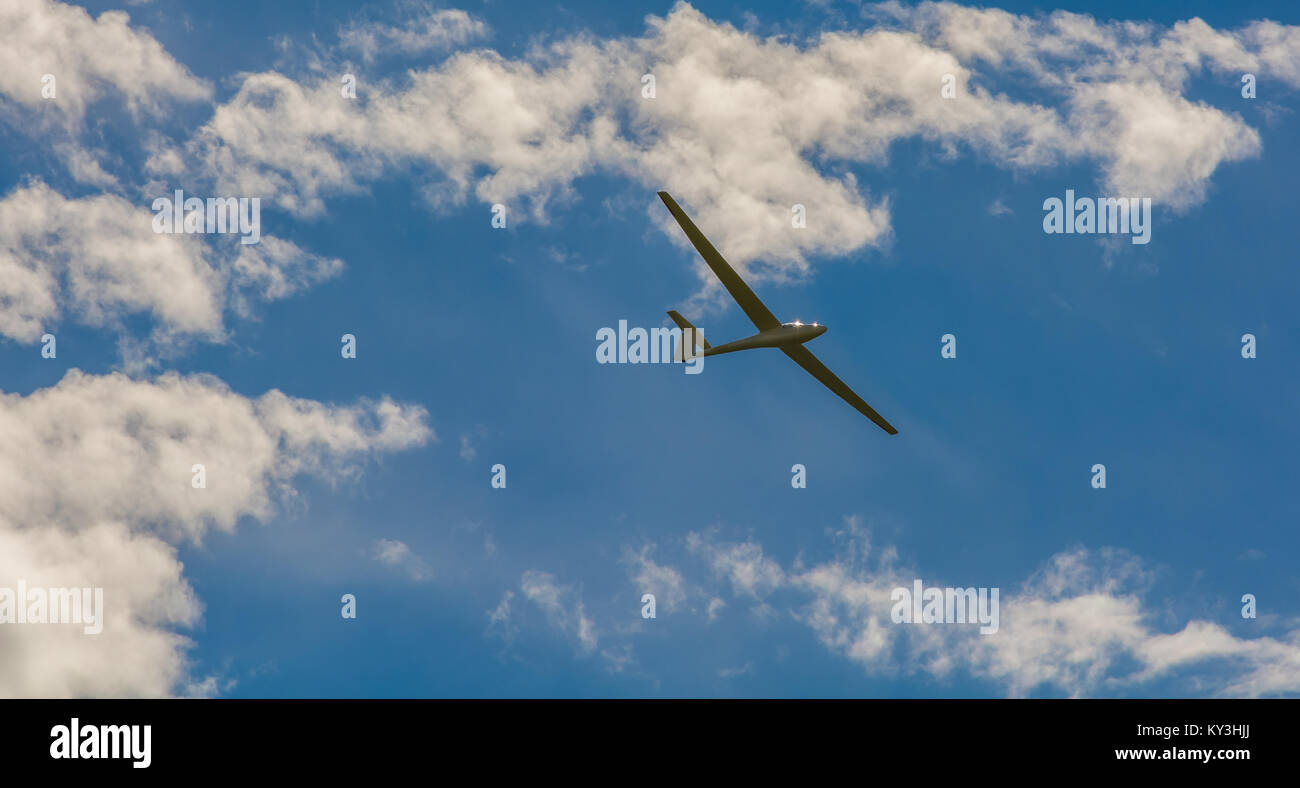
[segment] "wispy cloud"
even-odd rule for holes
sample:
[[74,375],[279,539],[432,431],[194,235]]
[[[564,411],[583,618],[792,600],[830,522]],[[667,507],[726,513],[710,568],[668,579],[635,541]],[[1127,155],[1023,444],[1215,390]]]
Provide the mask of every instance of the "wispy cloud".
[[404,17],[397,25],[374,22],[353,22],[342,28],[339,34],[340,44],[344,49],[357,52],[366,62],[372,62],[382,55],[394,55],[411,56],[446,51],[486,35],[488,31],[487,25],[459,9],[436,9],[424,4],[406,4]]
[[369,553],[374,560],[386,566],[400,571],[406,574],[414,581],[421,582],[431,579],[433,574],[424,560],[413,552],[408,545],[399,540],[385,539],[380,538],[372,544]]

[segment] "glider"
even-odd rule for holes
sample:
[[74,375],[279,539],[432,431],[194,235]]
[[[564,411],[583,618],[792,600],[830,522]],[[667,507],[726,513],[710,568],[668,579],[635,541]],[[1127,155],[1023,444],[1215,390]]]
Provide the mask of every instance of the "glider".
[[[833,373],[802,344],[821,335],[828,329],[818,323],[806,324],[799,321],[781,324],[701,232],[667,192],[657,193],[696,249],[734,299],[760,332],[755,335],[714,347],[705,341],[702,355],[709,356],[761,347],[776,347],[832,391],[889,434],[897,434],[897,430]],[[676,311],[670,310],[666,313],[684,331],[695,327]]]

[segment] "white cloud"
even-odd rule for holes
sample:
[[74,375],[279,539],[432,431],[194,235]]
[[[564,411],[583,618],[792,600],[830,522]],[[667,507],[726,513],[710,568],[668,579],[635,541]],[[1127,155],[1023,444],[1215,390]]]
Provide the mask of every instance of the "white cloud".
[[1271,75],[1291,85],[1300,84],[1300,33],[1300,26],[1285,26],[1271,21],[1266,20],[1250,23],[1243,32],[1242,37],[1247,44],[1257,52],[1259,70],[1265,75]]
[[399,25],[376,23],[352,23],[340,30],[340,44],[345,49],[359,53],[366,62],[372,62],[379,56],[388,54],[415,55],[446,50],[486,35],[488,26],[459,9],[434,9],[426,5],[417,5]]
[[119,329],[127,316],[143,313],[154,318],[154,338],[161,345],[192,337],[214,342],[224,340],[223,312],[228,308],[248,317],[252,303],[283,298],[315,282],[339,273],[342,262],[311,254],[286,241],[264,235],[257,245],[243,245],[226,236],[211,242],[198,235],[154,233],[152,210],[109,193],[71,200],[37,179],[0,198],[0,334],[31,343],[66,315],[88,326]]
[[[588,615],[580,594],[571,586],[560,584],[552,574],[537,570],[528,570],[521,576],[520,589],[523,597],[539,609],[548,625],[573,641],[581,654],[587,655],[595,652],[599,639],[595,623]],[[526,614],[513,605],[514,591],[507,591],[499,604],[489,615],[491,625],[501,630],[508,641],[517,630],[517,618]],[[606,655],[611,665],[625,667],[628,662],[618,650]]]
[[754,668],[752,662],[747,662],[743,665],[738,667],[720,669],[718,672],[719,677],[725,679],[731,679],[754,673]]
[[[368,455],[418,446],[432,438],[423,409],[386,400],[334,407],[272,391],[252,400],[237,394],[213,377],[167,374],[152,380],[133,380],[121,374],[92,376],[72,370],[55,386],[26,395],[0,394],[0,585],[13,588],[19,578],[33,586],[104,587],[105,623],[102,635],[86,636],[78,626],[0,624],[0,697],[160,696],[216,684],[189,675],[186,651],[191,642],[178,631],[197,623],[203,608],[185,579],[175,548],[179,542],[199,542],[210,528],[232,531],[240,518],[269,519],[279,500],[293,499],[295,478],[304,472],[334,479],[355,475]],[[205,465],[206,488],[192,487],[194,464]]]
[[228,275],[233,293],[232,306],[243,317],[251,316],[253,302],[284,299],[317,283],[338,275],[344,268],[341,260],[321,256],[304,251],[294,243],[270,236],[263,236],[257,244],[238,244],[238,254],[228,267]]
[[[241,87],[182,148],[152,134],[148,170],[156,176],[203,173],[214,193],[259,196],[301,216],[320,215],[328,196],[360,191],[384,173],[418,171],[431,204],[445,206],[473,199],[512,206],[512,217],[546,220],[553,204],[571,199],[576,178],[599,171],[625,175],[646,189],[645,206],[675,244],[687,243],[648,192],[670,188],[731,260],[755,280],[803,278],[811,257],[844,255],[888,241],[890,200],[859,183],[849,166],[885,164],[895,142],[919,137],[954,155],[964,148],[1013,171],[1092,162],[1101,191],[1146,196],[1178,211],[1197,205],[1220,165],[1260,153],[1260,136],[1236,114],[1187,99],[1186,83],[1204,71],[1235,75],[1246,69],[1300,87],[1300,29],[1261,20],[1234,31],[1215,30],[1198,18],[1167,27],[1147,23],[1109,22],[1066,12],[1034,17],[940,3],[909,6],[887,3],[866,8],[876,26],[806,39],[765,38],[709,19],[685,3],[648,20],[644,36],[621,38],[562,37],[511,59],[487,49],[455,53],[444,61],[369,84],[356,101],[341,98],[335,66],[315,57],[312,70],[294,77],[273,71],[243,76]],[[160,115],[171,102],[209,99],[212,92],[119,11],[93,18],[80,8],[44,0],[10,0],[0,17],[0,100],[20,108],[9,117],[32,119],[42,112],[75,126],[88,102],[116,94],[134,114]],[[249,292],[276,299],[338,271],[339,265],[275,240],[241,250],[230,263],[207,263],[230,280],[230,293],[215,293],[195,280],[203,242],[139,241],[181,268],[189,302],[160,317],[166,330],[216,337],[225,305],[249,315]],[[344,45],[364,54],[458,47],[486,32],[482,23],[462,11],[414,4],[402,24],[354,22],[340,32]],[[53,315],[61,291],[26,261],[0,296],[17,304],[0,331],[30,339],[38,322]],[[78,182],[109,189],[117,183],[100,150],[58,139],[51,148]],[[149,282],[79,304],[93,323],[119,310],[164,311]],[[60,76],[60,99],[39,99],[41,74]],[[810,231],[790,227],[791,206],[805,205]],[[648,68],[656,80],[656,98],[643,99],[641,77]],[[957,78],[957,98],[939,98],[944,74]],[[707,293],[718,294],[712,275],[691,255]],[[109,282],[142,280],[130,272],[112,270]],[[1004,85],[1024,97],[996,93],[985,85]]]
[[692,590],[688,588],[680,572],[673,567],[657,564],[650,556],[654,547],[645,544],[638,552],[625,547],[623,554],[623,562],[627,565],[638,599],[645,593],[655,594],[657,608],[661,607],[668,612],[672,612],[684,603]]
[[[6,0],[0,6],[0,105],[11,102],[24,106],[28,112],[40,106],[43,112],[59,115],[68,123],[79,122],[88,104],[108,95],[120,96],[131,113],[158,113],[172,100],[198,101],[211,98],[211,88],[181,65],[150,34],[131,28],[128,13],[107,10],[94,19],[82,7],[46,0]],[[56,77],[56,99],[42,99],[42,78],[46,73]]]
[[[1089,16],[1060,11],[1041,17],[1018,16],[997,9],[974,9],[947,3],[924,3],[914,8],[888,3],[868,8],[868,12],[918,32],[924,41],[968,62],[986,65],[996,73],[1021,73],[1030,83],[1054,91],[1064,101],[1063,127],[1051,130],[1053,155],[1096,160],[1102,167],[1101,187],[1116,195],[1146,196],[1180,211],[1202,202],[1211,175],[1223,163],[1256,156],[1261,150],[1259,135],[1236,115],[1185,98],[1182,94],[1189,79],[1207,68],[1218,74],[1235,76],[1262,66],[1259,23],[1238,32],[1216,31],[1197,17],[1168,28],[1148,23],[1100,22]],[[1286,55],[1271,53],[1268,58],[1300,68],[1300,49]],[[1300,81],[1284,67],[1274,74],[1295,87]]]
[[[1206,68],[1219,72],[1262,66],[1293,86],[1300,83],[1295,29],[1259,22],[1237,32],[1216,31],[1198,19],[1171,27],[1102,21],[1062,12],[1043,18],[943,4],[874,6],[877,27],[831,33],[806,42],[761,37],[714,21],[680,3],[666,17],[649,17],[645,36],[602,40],[573,35],[510,59],[489,50],[462,52],[396,80],[369,85],[365,100],[341,100],[333,72],[292,77],[273,72],[250,75],[186,151],[232,192],[272,194],[293,212],[318,214],[330,194],[357,191],[387,171],[416,167],[433,174],[425,190],[434,205],[459,203],[471,196],[487,204],[503,202],[545,221],[550,204],[570,198],[574,179],[599,170],[624,174],[648,189],[645,204],[675,243],[686,244],[648,192],[662,187],[673,191],[729,258],[757,278],[782,279],[806,275],[809,255],[840,255],[885,242],[889,233],[889,202],[858,182],[845,165],[885,163],[893,143],[917,136],[955,154],[964,147],[1006,169],[1025,170],[1093,162],[1101,188],[1182,209],[1202,201],[1210,178],[1221,164],[1259,154],[1259,136],[1236,115],[1185,98],[1184,83]],[[1006,76],[1026,99],[992,92],[984,83]],[[791,205],[805,204],[810,231],[791,229]],[[641,76],[648,69],[656,79],[656,98],[642,98]],[[944,74],[957,77],[957,98],[939,97]]]
[[716,620],[722,609],[726,607],[725,601],[718,597],[713,597],[709,599],[707,607],[707,617],[709,621]]
[[432,578],[432,573],[424,560],[413,552],[408,545],[401,541],[380,538],[373,543],[370,550],[371,557],[378,562],[386,566],[403,571],[413,580],[421,582]]
[[498,631],[502,638],[508,643],[512,641],[517,631],[517,626],[512,619],[512,603],[515,596],[513,591],[507,590],[503,595],[501,600],[495,608],[489,612],[489,629]]
[[[33,140],[33,151],[48,150],[75,181],[101,188],[117,188],[119,180],[112,170],[124,172],[132,169],[100,146],[104,138],[103,124],[115,123],[115,110],[125,108],[129,125],[118,137],[119,145],[130,146],[133,140],[147,142],[155,133],[147,129],[169,121],[169,111],[181,104],[212,100],[212,87],[174,59],[148,32],[131,26],[127,13],[107,10],[95,19],[79,6],[44,0],[6,0],[0,4],[0,119]],[[83,121],[89,112],[97,123],[90,129]]]
[[778,563],[764,556],[761,546],[752,542],[721,545],[715,542],[710,534],[690,533],[687,538],[687,546],[691,552],[703,556],[715,575],[728,580],[734,593],[761,601],[783,583],[786,578]]
[[466,462],[471,462],[477,457],[477,452],[471,441],[469,436],[464,434],[460,436],[460,446],[459,455],[462,460]]
[[99,158],[88,149],[72,143],[57,143],[53,146],[56,153],[64,163],[70,174],[77,182],[107,190],[117,185],[117,178],[104,170]]
[[[819,643],[877,675],[925,674],[941,681],[959,672],[1002,686],[1008,695],[1021,696],[1044,691],[1078,696],[1138,692],[1146,683],[1159,679],[1189,682],[1196,693],[1230,696],[1300,694],[1300,629],[1275,637],[1238,638],[1216,623],[1195,618],[1173,633],[1156,629],[1154,607],[1145,597],[1152,578],[1139,560],[1121,551],[1072,549],[1056,555],[1016,589],[1003,588],[1000,598],[1000,629],[994,634],[980,635],[977,626],[896,624],[890,618],[892,589],[910,586],[922,574],[901,564],[894,549],[873,549],[867,531],[850,518],[837,537],[840,546],[832,560],[784,570],[763,556],[760,544],[718,542],[713,534],[691,535],[692,552],[704,556],[715,574],[729,581],[736,596],[761,597],[756,588],[799,591],[804,600],[787,605],[784,611],[811,628]],[[961,578],[956,586],[998,585]],[[944,585],[939,579],[926,576],[926,586]]]
[[69,200],[38,180],[0,199],[0,321],[0,333],[25,341],[36,341],[45,326],[60,318],[60,302],[90,325],[103,326],[133,312],[152,312],[159,324],[176,332],[216,337],[221,327],[217,274],[203,260],[202,245],[189,236],[152,233],[150,212],[109,194]]
[[[653,544],[623,552],[636,591],[662,594],[660,603],[714,621],[728,604],[723,595],[746,602],[750,619],[764,625],[789,619],[807,626],[818,643],[877,677],[922,676],[942,684],[966,676],[1016,696],[1044,694],[1078,696],[1136,695],[1158,681],[1169,681],[1189,695],[1243,696],[1300,694],[1300,628],[1276,636],[1238,637],[1216,622],[1192,618],[1170,632],[1163,604],[1150,598],[1155,575],[1137,558],[1121,550],[1073,548],[1054,555],[1026,579],[1005,585],[985,577],[937,578],[904,564],[893,547],[873,545],[868,529],[852,516],[834,536],[834,556],[808,565],[800,557],[787,567],[767,555],[757,541],[721,541],[716,529],[686,535],[687,552],[703,561],[713,583],[690,584],[679,570],[652,561]],[[895,588],[912,588],[918,578],[928,587],[999,588],[998,630],[981,635],[979,624],[909,625],[892,622]],[[521,580],[522,595],[539,609],[549,626],[576,643],[583,656],[597,652],[597,626],[576,590],[547,573],[530,569]],[[611,634],[601,652],[610,670],[618,673],[633,657],[629,637],[640,631],[617,618],[599,628]],[[510,641],[526,613],[515,605],[516,594],[509,590],[489,617]],[[719,666],[719,675],[727,678],[754,671],[748,662],[741,668]],[[686,606],[694,598],[703,604]]]

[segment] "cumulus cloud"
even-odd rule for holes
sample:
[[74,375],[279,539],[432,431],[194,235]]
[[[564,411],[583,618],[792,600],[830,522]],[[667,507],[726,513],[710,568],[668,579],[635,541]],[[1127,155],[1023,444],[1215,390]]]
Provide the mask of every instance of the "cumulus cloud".
[[191,236],[152,233],[150,212],[111,194],[68,200],[39,180],[29,186],[17,188],[0,202],[0,332],[23,341],[35,341],[45,327],[60,317],[61,302],[88,324],[100,326],[133,312],[152,312],[158,323],[181,333],[215,336],[220,331],[220,309],[215,292],[217,276],[202,258],[202,246]]
[[[30,110],[40,107],[46,112],[59,114],[69,122],[78,122],[89,104],[105,96],[121,97],[132,113],[158,113],[172,100],[198,101],[211,98],[211,87],[198,79],[172,57],[152,35],[131,27],[128,13],[107,10],[94,19],[84,8],[48,0],[8,0],[0,5],[0,102],[20,104]],[[56,78],[56,97],[52,100],[42,98],[42,77],[48,73]]]
[[[241,396],[211,376],[167,374],[152,380],[133,380],[121,374],[94,376],[72,370],[55,386],[26,395],[0,394],[0,586],[13,588],[20,578],[30,586],[103,587],[106,613],[102,635],[88,636],[78,626],[0,624],[0,697],[163,696],[216,684],[190,675],[185,653],[191,642],[180,632],[200,620],[202,605],[185,579],[175,546],[200,541],[211,528],[231,532],[241,518],[266,519],[295,494],[294,479],[305,473],[336,480],[356,475],[367,456],[419,446],[433,438],[424,409],[384,400],[341,407],[293,398],[274,390],[254,399]],[[202,465],[205,487],[194,487],[195,465]]]
[[[1259,154],[1259,135],[1235,114],[1185,97],[1186,83],[1207,69],[1218,74],[1256,67],[1293,86],[1300,84],[1296,29],[1260,21],[1237,31],[1219,31],[1196,19],[1171,27],[1110,21],[1061,12],[1041,18],[932,2],[913,8],[890,3],[868,8],[875,25],[866,30],[829,32],[805,41],[762,37],[710,19],[681,2],[664,17],[649,16],[644,36],[600,40],[583,34],[555,40],[511,59],[487,49],[455,54],[438,64],[370,85],[364,100],[341,100],[333,71],[293,76],[275,72],[251,74],[182,153],[236,193],[266,193],[301,215],[318,214],[328,195],[363,190],[367,182],[395,169],[429,172],[426,194],[436,206],[475,200],[521,206],[544,221],[552,204],[571,198],[574,179],[600,170],[625,175],[646,188],[673,190],[729,258],[756,278],[787,279],[806,274],[809,256],[842,254],[887,241],[890,230],[889,200],[858,181],[848,166],[885,164],[894,142],[919,137],[956,156],[962,148],[1010,170],[1032,170],[1072,163],[1094,164],[1100,187],[1183,210],[1203,200],[1210,177],[1224,163]],[[804,204],[810,233],[791,229],[791,209]],[[662,210],[653,214],[676,243],[686,244]],[[956,97],[944,100],[939,94],[945,74],[955,77]],[[642,95],[647,70],[655,79],[653,99]]]
[[[1224,164],[1259,154],[1260,136],[1234,112],[1187,98],[1187,85],[1202,73],[1233,76],[1247,70],[1300,87],[1300,29],[1260,20],[1237,30],[1216,30],[1198,18],[1172,25],[1106,21],[1067,12],[1030,16],[942,3],[872,5],[864,11],[871,25],[799,39],[763,36],[712,20],[683,2],[665,16],[650,16],[641,36],[601,39],[584,34],[555,37],[511,58],[488,49],[455,52],[444,60],[385,79],[371,79],[356,100],[343,99],[328,52],[291,74],[270,71],[243,75],[239,88],[184,145],[154,137],[148,167],[153,176],[195,175],[216,193],[260,196],[299,216],[321,215],[329,196],[359,192],[390,172],[415,172],[435,208],[475,201],[510,205],[513,216],[546,221],[556,205],[573,199],[575,180],[596,171],[623,175],[649,191],[671,189],[734,264],[756,281],[802,279],[816,256],[840,256],[888,242],[891,200],[858,180],[864,168],[887,164],[894,143],[918,137],[952,156],[967,151],[1006,169],[1025,171],[1075,164],[1095,166],[1098,189],[1183,210],[1203,202],[1213,174]],[[67,74],[71,92],[50,112],[77,118],[89,100],[116,93],[137,113],[155,112],[167,102],[206,99],[212,92],[118,11],[92,19],[84,10],[46,0],[14,0],[0,19],[10,67],[0,60],[0,96],[33,117],[41,74],[52,69]],[[406,6],[402,24],[358,20],[340,29],[341,49],[369,56],[388,51],[410,54],[459,47],[486,33],[483,24],[461,10]],[[296,251],[297,280],[265,261],[266,250],[246,251],[239,266],[267,292],[284,292],[322,266]],[[53,147],[76,180],[101,187],[115,183],[97,151],[66,141]],[[649,196],[645,206],[675,244],[687,243]],[[790,226],[794,205],[805,206],[809,232]],[[719,289],[701,262],[692,258],[708,295]],[[955,78],[955,98],[940,98],[946,75]],[[643,95],[645,72],[654,77],[654,98]]]
[[340,272],[342,262],[308,253],[290,242],[265,235],[257,245],[242,245],[225,236],[214,242],[197,235],[154,233],[152,210],[109,193],[69,199],[38,179],[0,198],[0,334],[29,343],[66,316],[89,326],[119,329],[127,316],[144,313],[152,317],[155,339],[165,343],[188,337],[220,342],[224,337],[223,313],[229,308],[248,317],[253,303],[283,298],[310,284]]
[[1052,130],[1051,153],[1100,162],[1102,187],[1115,195],[1146,196],[1180,211],[1203,201],[1210,177],[1221,164],[1257,155],[1261,148],[1259,135],[1238,116],[1183,97],[1188,81],[1204,69],[1233,77],[1270,66],[1269,74],[1292,86],[1300,86],[1295,70],[1300,63],[1300,49],[1285,55],[1265,43],[1300,32],[1300,28],[1261,28],[1259,22],[1237,32],[1217,31],[1198,18],[1165,27],[1149,23],[1100,22],[1089,16],[1060,11],[1041,17],[1020,16],[996,9],[974,9],[947,3],[926,3],[911,8],[891,3],[870,7],[868,14],[894,21],[919,33],[924,41],[970,63],[1016,75],[1056,93],[1064,103],[1060,127]]
[[[156,195],[163,180],[141,185],[123,174],[139,172],[121,153],[136,140],[149,161],[148,171],[177,184],[189,178],[169,136],[159,129],[172,121],[177,104],[211,102],[213,89],[174,58],[147,30],[131,24],[130,16],[121,11],[107,11],[94,18],[79,6],[47,0],[8,0],[0,5],[0,120],[25,133],[56,158],[74,181],[110,193]],[[252,300],[281,297],[337,272],[342,263],[306,253],[287,241],[266,238],[261,245],[241,247],[234,261],[209,263],[229,270],[230,305],[247,318]],[[482,32],[481,25],[460,11],[428,12],[421,16],[423,29],[403,34],[433,40],[440,29],[448,46]],[[176,252],[176,268],[189,267],[203,244],[137,239],[147,255]],[[192,313],[196,326],[170,325],[182,333],[194,329],[203,334],[213,334],[212,308],[181,300],[194,293],[183,293],[171,311]],[[112,152],[103,148],[104,126],[116,123],[113,110],[124,107],[130,117]],[[90,225],[87,232],[104,234],[116,246],[133,238],[134,222],[124,222],[116,227]],[[157,259],[150,259],[138,274],[129,270],[108,272],[107,280],[142,279],[156,273]],[[32,316],[19,309],[18,314],[4,316],[30,334]],[[98,104],[92,114],[99,128],[87,130],[82,124],[90,106]],[[143,287],[142,299],[152,302],[159,280]],[[187,275],[178,282],[183,288],[195,284]],[[379,40],[386,47],[400,45],[404,39],[397,41]],[[83,201],[70,201],[73,209],[85,206]]]
[[[153,137],[152,127],[166,121],[170,110],[179,105],[212,100],[212,88],[172,57],[147,31],[131,26],[129,16],[121,11],[104,11],[96,19],[79,6],[44,0],[8,0],[0,4],[0,120],[37,141],[36,150],[45,150],[60,162],[75,181],[101,188],[117,187],[118,173],[132,169],[101,147],[104,127],[120,109],[125,111],[129,125],[120,138],[120,145]],[[95,117],[97,128],[87,129],[84,120],[89,112]]]

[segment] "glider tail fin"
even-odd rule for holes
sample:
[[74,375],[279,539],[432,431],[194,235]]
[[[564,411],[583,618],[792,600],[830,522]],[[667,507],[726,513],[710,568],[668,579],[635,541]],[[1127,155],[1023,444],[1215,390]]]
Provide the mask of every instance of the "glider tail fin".
[[674,310],[668,310],[667,314],[673,320],[676,325],[684,331],[691,329],[695,331],[696,335],[700,337],[706,350],[712,347],[707,340],[703,338],[703,333],[698,329],[679,313]]
[[691,346],[691,358],[695,355],[694,345],[696,338],[706,352],[712,347],[704,336],[703,332],[692,324],[678,312],[674,310],[668,310],[667,313],[672,320],[683,331],[683,339],[676,354],[681,358],[689,342]]

